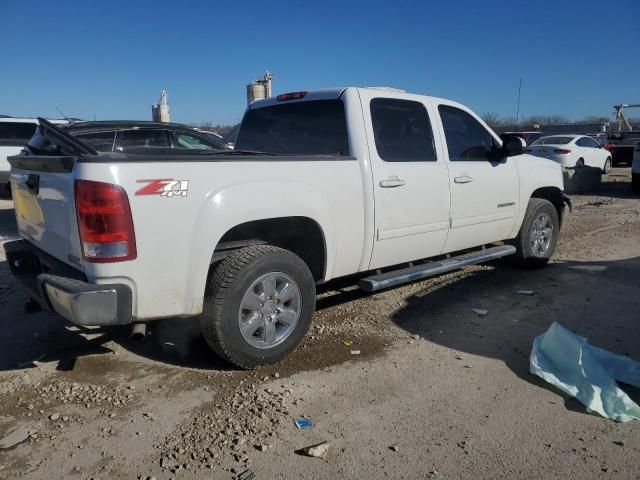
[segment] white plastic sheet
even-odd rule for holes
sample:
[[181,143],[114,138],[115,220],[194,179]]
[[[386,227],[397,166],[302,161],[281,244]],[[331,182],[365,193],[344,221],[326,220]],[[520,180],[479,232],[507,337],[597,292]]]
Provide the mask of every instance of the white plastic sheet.
[[616,384],[617,380],[640,388],[640,363],[626,357],[590,345],[586,338],[576,335],[555,321],[545,333],[535,338],[530,358],[530,371],[566,393],[574,397],[586,406],[588,410],[619,422],[625,422],[633,420],[640,420],[640,407]]

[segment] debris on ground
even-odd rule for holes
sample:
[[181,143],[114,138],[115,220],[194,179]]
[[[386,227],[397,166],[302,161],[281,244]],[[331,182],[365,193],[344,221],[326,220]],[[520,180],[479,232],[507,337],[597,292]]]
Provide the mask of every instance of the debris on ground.
[[324,458],[330,446],[330,442],[325,441],[319,444],[302,449],[302,452],[306,455],[312,457],[320,458]]
[[29,427],[19,427],[0,439],[0,449],[8,449],[13,447],[27,440],[28,438],[37,433],[36,429]]
[[396,444],[389,446],[389,449],[395,452],[398,452],[399,450],[399,446]]
[[346,346],[348,347],[352,345],[354,343],[350,340],[343,340],[342,343]]
[[360,355],[361,351],[359,350],[352,350],[350,351],[351,355]]
[[535,292],[534,290],[522,289],[521,290],[517,290],[517,293],[523,295],[531,296],[535,294]]
[[472,311],[478,315],[481,316],[486,316],[489,312],[489,311],[485,309],[481,309],[473,308]]
[[302,429],[308,429],[313,427],[314,425],[313,421],[309,419],[302,417],[298,418],[294,422],[297,428]]
[[174,459],[166,456],[161,458],[161,468],[166,469],[172,470],[177,468],[181,465]]
[[555,321],[545,333],[535,338],[530,358],[530,371],[561,390],[575,398],[586,406],[588,411],[619,422],[626,422],[632,420],[640,420],[640,407],[617,385],[616,380],[640,388],[640,363],[622,355],[618,355],[590,345],[586,338],[578,336]]

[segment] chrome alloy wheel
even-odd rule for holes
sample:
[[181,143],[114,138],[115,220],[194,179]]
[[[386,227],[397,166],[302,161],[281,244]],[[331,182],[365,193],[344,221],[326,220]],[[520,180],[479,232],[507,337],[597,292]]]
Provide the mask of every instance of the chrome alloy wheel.
[[274,347],[286,340],[294,330],[300,316],[302,301],[300,288],[293,278],[283,272],[271,272],[260,277],[251,285],[244,295],[241,302],[238,317],[240,331],[245,341],[253,347],[263,349]]
[[546,213],[542,213],[534,220],[530,235],[530,243],[533,254],[538,257],[545,257],[550,248],[553,236],[553,224],[550,216]]

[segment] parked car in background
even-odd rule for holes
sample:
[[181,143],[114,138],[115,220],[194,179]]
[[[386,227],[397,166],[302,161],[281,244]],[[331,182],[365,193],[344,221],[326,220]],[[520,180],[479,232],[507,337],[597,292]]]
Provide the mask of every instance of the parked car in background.
[[[10,191],[9,186],[10,166],[6,159],[10,156],[17,155],[28,141],[33,135],[38,124],[37,118],[25,118],[6,116],[0,116],[0,197],[8,197]],[[51,119],[50,122],[56,124],[68,123],[66,120],[57,120]]]
[[595,133],[591,133],[585,134],[591,138],[592,138],[606,149],[609,150],[608,146],[610,145],[609,136],[607,133],[602,132],[599,132]]
[[633,159],[632,164],[632,189],[634,193],[640,193],[640,143],[635,146]]
[[93,121],[72,123],[65,128],[68,133],[78,138],[98,151],[109,152],[152,153],[156,154],[166,150],[170,153],[175,153],[173,149],[214,151],[224,149],[223,141],[216,136],[182,124],[124,120],[125,121]]
[[531,145],[534,141],[538,139],[542,136],[542,132],[536,131],[526,131],[522,132],[506,132],[500,135],[500,138],[504,141],[507,137],[512,136],[516,136],[523,139],[527,146]]
[[550,159],[559,163],[564,167],[578,167],[587,166],[601,169],[604,174],[610,173],[611,165],[611,153],[591,137],[583,135],[555,135],[542,137],[537,140],[529,147],[528,151],[533,155]]
[[225,146],[230,149],[234,149],[235,148],[235,144],[239,129],[240,125],[241,124],[237,124],[228,132],[224,135],[223,140]]

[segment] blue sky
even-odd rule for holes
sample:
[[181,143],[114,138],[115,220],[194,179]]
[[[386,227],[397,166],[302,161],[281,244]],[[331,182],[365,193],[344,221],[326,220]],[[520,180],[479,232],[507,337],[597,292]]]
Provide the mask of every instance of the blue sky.
[[107,119],[150,119],[150,105],[157,101],[161,89],[168,89],[173,121],[231,123],[239,121],[246,105],[245,85],[268,69],[274,73],[274,92],[349,85],[390,85],[414,92],[446,97],[467,104],[478,113],[495,112],[502,116],[515,116],[518,79],[523,77],[521,115],[560,114],[577,119],[590,115],[610,115],[613,103],[640,103],[640,0],[594,1],[402,1],[244,2],[180,1],[70,1],[0,0],[0,114],[58,116],[56,106],[71,117]]

